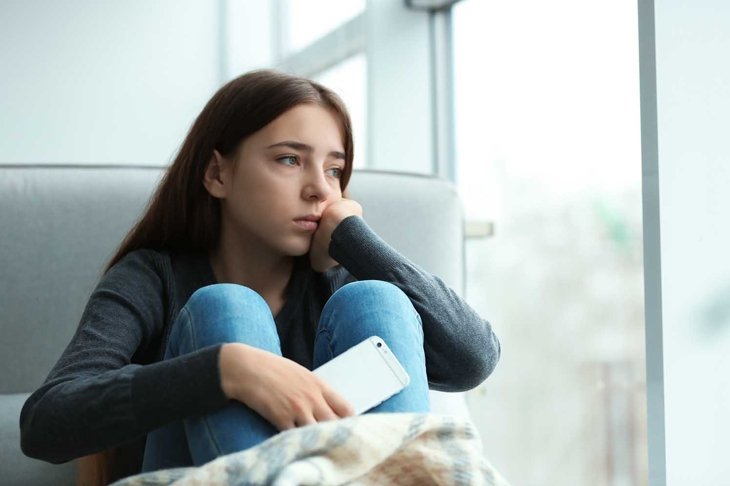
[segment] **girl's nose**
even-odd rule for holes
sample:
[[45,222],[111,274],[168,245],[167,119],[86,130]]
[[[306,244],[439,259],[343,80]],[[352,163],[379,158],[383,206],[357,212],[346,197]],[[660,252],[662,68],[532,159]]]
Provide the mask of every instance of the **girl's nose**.
[[305,177],[305,182],[303,187],[302,194],[305,199],[314,199],[320,201],[324,201],[330,196],[332,189],[324,174],[320,168],[315,170],[311,170]]

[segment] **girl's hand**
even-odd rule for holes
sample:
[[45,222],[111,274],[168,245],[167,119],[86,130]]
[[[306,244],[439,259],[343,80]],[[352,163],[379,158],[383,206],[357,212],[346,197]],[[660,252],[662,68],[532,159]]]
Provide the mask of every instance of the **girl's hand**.
[[313,269],[318,272],[323,272],[336,265],[336,261],[330,257],[328,251],[331,239],[331,235],[339,223],[346,218],[353,215],[362,216],[362,208],[359,203],[351,199],[344,198],[331,204],[325,209],[323,213],[317,229],[313,236],[310,252],[310,262]]
[[220,354],[220,372],[222,389],[228,398],[238,400],[257,412],[279,430],[284,430],[328,420],[354,415],[351,405],[311,371],[290,360],[261,349],[239,343],[229,343],[222,346]]

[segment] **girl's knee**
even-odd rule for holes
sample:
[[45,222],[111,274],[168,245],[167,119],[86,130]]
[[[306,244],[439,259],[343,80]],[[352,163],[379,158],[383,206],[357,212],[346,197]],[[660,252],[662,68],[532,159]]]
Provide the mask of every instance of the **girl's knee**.
[[[381,327],[386,331],[396,332],[397,328],[408,333],[410,328],[422,336],[421,322],[420,317],[405,293],[395,285],[381,281],[371,280],[354,282],[346,285],[337,290],[330,298],[323,311],[323,315],[327,315],[331,326],[339,326],[372,327],[374,331]],[[404,322],[412,322],[415,326],[391,326],[393,321]]]
[[172,329],[170,339],[171,346],[177,346],[170,351],[176,355],[211,345],[228,342],[241,342],[277,353],[280,347],[276,327],[270,310],[265,300],[256,292],[244,286],[232,284],[216,284],[198,289],[190,298],[182,310]]
[[257,317],[271,318],[271,313],[267,303],[257,292],[245,286],[233,284],[215,284],[200,288],[194,292],[185,305],[188,312],[209,322],[219,321],[239,315],[246,315],[249,319]]
[[376,280],[367,280],[349,283],[339,289],[331,296],[330,300],[335,304],[344,304],[350,306],[360,306],[367,307],[372,305],[385,306],[399,305],[412,308],[412,304],[404,292],[395,285],[388,282]]

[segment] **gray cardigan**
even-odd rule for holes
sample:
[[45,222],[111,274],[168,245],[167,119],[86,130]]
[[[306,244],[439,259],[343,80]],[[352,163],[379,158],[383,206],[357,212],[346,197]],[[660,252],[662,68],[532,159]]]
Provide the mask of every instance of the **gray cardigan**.
[[[143,249],[129,253],[106,273],[90,297],[75,335],[42,386],[27,399],[20,416],[21,446],[25,455],[55,463],[59,463],[125,443],[139,460],[147,433],[170,422],[218,410],[228,404],[220,385],[218,362],[220,344],[162,362],[169,331],[180,310],[196,289],[216,282],[206,254]],[[275,319],[283,355],[311,369],[314,337],[322,306],[333,292],[350,280],[381,280],[393,283],[405,292],[422,318],[425,340],[425,354],[430,388],[443,391],[463,391],[477,386],[493,371],[500,354],[500,345],[489,324],[439,279],[416,266],[378,237],[360,217],[352,216],[341,222],[333,233],[329,253],[341,265],[323,274],[312,271],[305,257],[299,258],[287,290],[287,301]]]

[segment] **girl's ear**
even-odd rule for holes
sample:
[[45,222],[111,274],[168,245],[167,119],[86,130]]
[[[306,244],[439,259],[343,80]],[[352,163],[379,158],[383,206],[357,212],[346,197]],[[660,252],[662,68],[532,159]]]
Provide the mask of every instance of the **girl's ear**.
[[215,149],[204,172],[203,183],[208,192],[215,198],[226,199],[228,185],[227,182],[228,161]]

